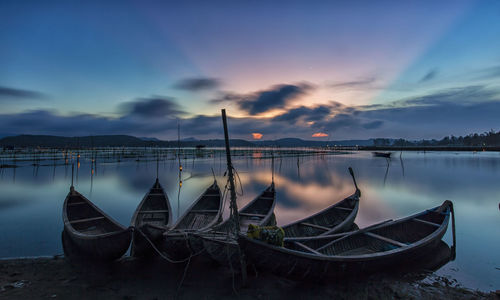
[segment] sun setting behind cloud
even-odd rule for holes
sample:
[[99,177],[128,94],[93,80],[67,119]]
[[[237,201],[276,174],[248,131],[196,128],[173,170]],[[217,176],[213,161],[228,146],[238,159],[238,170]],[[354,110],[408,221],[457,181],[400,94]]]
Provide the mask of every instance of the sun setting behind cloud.
[[256,140],[259,140],[264,136],[260,133],[252,133],[252,138]]
[[328,137],[328,134],[320,132],[316,132],[318,133],[315,133],[311,136],[314,137]]

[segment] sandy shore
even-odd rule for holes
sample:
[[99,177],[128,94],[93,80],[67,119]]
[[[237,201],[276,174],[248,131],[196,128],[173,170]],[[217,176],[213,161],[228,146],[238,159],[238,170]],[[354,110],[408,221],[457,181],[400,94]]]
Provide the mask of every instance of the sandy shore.
[[86,263],[75,264],[61,257],[53,258],[0,260],[0,298],[11,299],[150,299],[231,299],[235,298],[250,299],[391,299],[399,298],[414,299],[500,299],[497,293],[492,292],[488,294],[458,287],[445,278],[440,278],[430,273],[413,274],[402,276],[379,275],[357,280],[317,284],[295,282],[269,274],[249,272],[246,285],[242,286],[239,274],[234,275],[229,269],[204,261],[194,261],[189,265],[184,280],[183,276],[186,265],[172,265],[159,260],[144,261],[127,258],[105,266]]

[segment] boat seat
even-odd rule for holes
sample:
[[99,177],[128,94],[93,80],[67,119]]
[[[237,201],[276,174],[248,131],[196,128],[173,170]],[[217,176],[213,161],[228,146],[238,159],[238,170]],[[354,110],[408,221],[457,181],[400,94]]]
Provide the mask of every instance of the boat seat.
[[369,232],[365,232],[365,234],[369,236],[386,242],[392,244],[396,246],[403,247],[408,245],[403,243],[402,243],[389,238],[378,235],[374,233]]
[[298,224],[300,224],[306,226],[315,228],[327,231],[331,230],[332,229],[324,226],[314,224],[305,222],[302,222]]
[[164,194],[162,193],[150,193],[149,196],[164,196]]
[[143,211],[139,211],[138,214],[144,214],[159,213],[167,213],[170,211],[168,210],[141,210]]
[[101,216],[99,217],[87,218],[83,219],[73,220],[68,223],[73,224],[87,222],[103,219],[105,219],[105,217]]
[[354,210],[352,208],[340,207],[336,206],[338,207],[334,207],[337,209],[349,211],[350,211]]
[[191,210],[191,212],[198,213],[216,213],[220,210],[214,209],[212,210]]
[[419,222],[433,226],[438,227],[442,226],[439,224],[424,220],[416,218],[413,218],[413,220]]
[[242,216],[257,217],[266,217],[266,215],[262,214],[247,213],[241,212],[238,214]]

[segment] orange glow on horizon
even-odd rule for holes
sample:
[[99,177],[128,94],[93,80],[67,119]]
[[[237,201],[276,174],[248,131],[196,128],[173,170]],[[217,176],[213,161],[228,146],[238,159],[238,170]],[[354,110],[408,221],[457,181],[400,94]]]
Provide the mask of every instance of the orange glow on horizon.
[[252,133],[252,135],[253,139],[258,140],[260,140],[263,136],[263,134],[259,133]]
[[326,137],[330,136],[326,133],[318,132],[316,133],[315,133],[311,136],[314,137]]

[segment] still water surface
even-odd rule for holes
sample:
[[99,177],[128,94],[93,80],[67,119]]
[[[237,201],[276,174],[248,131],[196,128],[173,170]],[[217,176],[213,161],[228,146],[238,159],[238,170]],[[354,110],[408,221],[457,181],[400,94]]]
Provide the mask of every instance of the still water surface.
[[[437,273],[457,280],[466,287],[488,291],[500,288],[500,153],[404,152],[401,157],[397,151],[390,160],[372,157],[369,152],[354,152],[347,154],[280,157],[278,153],[274,161],[277,196],[276,215],[278,224],[283,225],[316,212],[350,195],[355,190],[347,168],[353,166],[362,195],[356,223],[362,227],[388,219],[400,218],[439,205],[446,199],[452,200],[455,206],[457,230],[457,258],[440,269]],[[26,163],[14,169],[0,169],[0,258],[53,255],[62,253],[60,237],[62,227],[62,205],[71,181],[71,165],[34,167]],[[99,162],[93,172],[90,159],[82,159],[79,168],[75,168],[75,188],[122,224],[128,225],[136,206],[153,183],[156,175],[156,161],[142,162],[131,160]],[[183,183],[179,194],[178,173],[178,160],[171,158],[160,162],[158,168],[160,181],[166,189],[172,205],[174,219],[186,209],[212,182],[214,172],[222,189],[225,184],[225,156],[221,153],[208,156],[182,159],[183,170],[182,175]],[[240,208],[261,192],[272,181],[271,161],[266,154],[256,150],[232,159],[239,176],[243,193],[237,199]],[[451,223],[443,241],[452,244]]]

